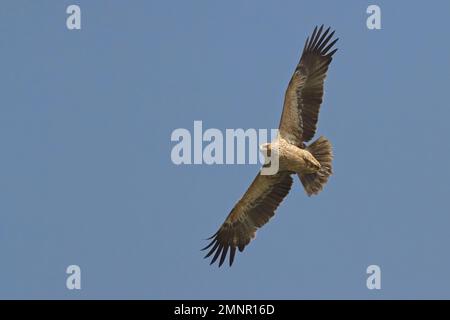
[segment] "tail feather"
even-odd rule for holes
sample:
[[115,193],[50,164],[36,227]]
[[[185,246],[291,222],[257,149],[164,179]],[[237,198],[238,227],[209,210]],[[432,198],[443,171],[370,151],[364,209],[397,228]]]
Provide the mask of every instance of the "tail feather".
[[319,193],[327,182],[329,177],[332,173],[332,161],[333,157],[332,150],[332,146],[328,139],[324,137],[320,137],[314,142],[306,148],[318,161],[322,165],[318,172],[310,174],[298,174],[301,181],[308,196]]

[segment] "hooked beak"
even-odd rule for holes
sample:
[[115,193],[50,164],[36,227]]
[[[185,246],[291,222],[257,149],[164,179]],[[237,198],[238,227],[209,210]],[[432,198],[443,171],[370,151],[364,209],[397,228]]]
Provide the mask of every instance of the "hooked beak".
[[259,147],[259,149],[262,153],[266,154],[268,150],[268,145],[267,143],[263,143],[265,144],[261,144]]

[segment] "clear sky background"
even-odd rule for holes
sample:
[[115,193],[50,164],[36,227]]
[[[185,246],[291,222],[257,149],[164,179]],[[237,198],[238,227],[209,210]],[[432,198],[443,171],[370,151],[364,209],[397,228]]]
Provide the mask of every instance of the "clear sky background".
[[[450,77],[450,47],[449,34],[450,2],[368,1],[58,1],[10,1],[0,3],[0,298],[210,298],[298,299],[303,298],[450,298],[450,168],[450,107],[448,101]],[[269,224],[259,231],[257,237],[235,261],[233,268],[210,266],[199,249],[208,244],[204,239],[214,233],[256,174],[259,165],[175,166],[171,161],[171,132],[178,127],[192,130],[194,120],[202,120],[204,128],[274,128],[278,125],[285,89],[305,41],[315,25],[324,23],[336,29],[339,49],[328,73],[318,132],[331,140],[335,149],[334,174],[321,195],[308,199],[298,181]],[[69,31],[66,27],[66,7],[72,3],[82,6],[82,31]],[[366,267],[374,263],[382,267],[382,290],[366,289]],[[66,290],[67,265],[78,264],[82,271],[82,290]],[[367,5],[378,4],[382,11],[382,30],[366,29]]]

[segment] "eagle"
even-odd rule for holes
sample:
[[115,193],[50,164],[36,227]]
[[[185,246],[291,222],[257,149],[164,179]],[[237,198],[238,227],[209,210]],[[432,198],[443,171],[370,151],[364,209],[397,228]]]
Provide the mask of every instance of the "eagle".
[[218,260],[219,268],[223,264],[229,252],[229,265],[232,266],[237,248],[241,253],[256,235],[256,231],[268,222],[274,215],[277,208],[289,192],[293,183],[293,174],[298,176],[308,196],[318,194],[323,188],[332,172],[332,146],[328,139],[322,136],[308,145],[307,144],[315,135],[320,107],[323,99],[324,81],[333,56],[337,50],[333,47],[339,38],[333,38],[335,31],[330,32],[330,26],[325,31],[323,26],[315,27],[310,37],[306,40],[300,60],[291,78],[285,93],[284,103],[277,137],[270,143],[261,144],[260,148],[267,160],[270,153],[276,151],[279,160],[278,171],[274,174],[262,174],[261,170],[245,193],[231,211],[217,232],[211,237],[206,240],[212,240],[203,250],[209,250],[204,258],[212,256],[211,265]]

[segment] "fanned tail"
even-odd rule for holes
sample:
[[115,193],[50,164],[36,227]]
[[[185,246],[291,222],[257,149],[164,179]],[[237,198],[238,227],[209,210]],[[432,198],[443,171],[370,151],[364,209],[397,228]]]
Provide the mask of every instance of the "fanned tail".
[[332,161],[333,157],[332,150],[332,146],[328,139],[324,137],[320,137],[310,145],[306,148],[315,158],[321,165],[321,167],[318,172],[309,174],[298,174],[301,181],[308,196],[315,195],[319,193],[327,182],[329,177],[332,173]]

